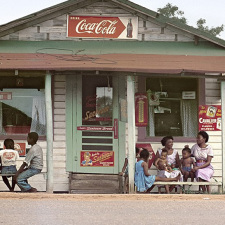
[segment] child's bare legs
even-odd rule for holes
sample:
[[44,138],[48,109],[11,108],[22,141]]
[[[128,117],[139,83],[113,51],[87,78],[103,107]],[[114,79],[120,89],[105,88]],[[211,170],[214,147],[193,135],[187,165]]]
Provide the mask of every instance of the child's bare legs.
[[165,189],[167,194],[170,194],[169,185],[165,185]]
[[[206,193],[206,187],[208,192],[209,194],[209,186],[208,185],[200,185],[199,188],[204,192],[202,193]],[[204,180],[200,178],[199,177],[199,182],[205,182],[205,180]],[[208,189],[207,187],[208,186]]]
[[189,172],[185,171],[184,172],[183,176],[184,182],[188,182],[187,181],[189,177]]
[[147,189],[146,193],[149,193],[155,186],[156,185],[152,185],[149,189]]
[[190,170],[189,175],[191,179],[191,182],[194,182],[195,174],[195,173],[191,171]]
[[2,178],[4,182],[8,188],[10,190],[11,190],[11,186],[10,185],[7,177],[6,176],[2,176]]
[[158,193],[161,194],[161,187],[158,187]]

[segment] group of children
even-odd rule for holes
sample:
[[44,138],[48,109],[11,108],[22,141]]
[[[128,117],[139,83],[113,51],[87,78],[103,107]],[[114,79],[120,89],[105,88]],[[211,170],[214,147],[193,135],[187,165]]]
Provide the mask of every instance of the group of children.
[[[42,148],[37,144],[38,138],[38,134],[35,132],[30,132],[27,137],[27,139],[28,145],[32,145],[26,156],[23,163],[17,171],[16,165],[16,161],[20,158],[19,157],[18,151],[14,150],[14,141],[11,139],[5,139],[4,143],[5,149],[0,151],[1,174],[5,174],[2,178],[4,182],[10,191],[14,191],[15,185],[16,184],[18,185],[22,192],[37,192],[37,189],[30,186],[27,180],[32,176],[36,175],[36,174],[40,173],[43,167],[43,155]],[[8,177],[12,177],[12,185],[9,184],[9,182]]]
[[[136,148],[136,155],[135,176],[135,184],[138,192],[150,192],[154,187],[154,181],[160,181],[164,182],[168,181],[179,181],[183,176],[183,181],[187,181],[189,177],[193,183],[195,175],[193,168],[195,165],[194,159],[191,156],[191,149],[185,146],[185,147],[182,151],[182,159],[181,157],[179,168],[174,165],[170,165],[167,160],[167,150],[162,150],[161,156],[155,161],[155,165],[158,170],[157,176],[151,175],[148,173],[148,169],[149,151],[146,149],[141,149]],[[126,157],[122,171],[118,174],[127,176],[128,169],[127,167],[128,163],[128,159]],[[169,186],[165,185],[166,191],[168,193],[172,192],[170,188],[169,190]],[[161,191],[159,186],[159,188],[159,194]]]

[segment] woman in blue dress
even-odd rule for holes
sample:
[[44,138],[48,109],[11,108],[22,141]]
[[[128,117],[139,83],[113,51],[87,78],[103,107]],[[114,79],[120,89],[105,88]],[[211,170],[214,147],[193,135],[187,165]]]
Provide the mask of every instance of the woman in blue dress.
[[135,183],[138,192],[150,192],[154,187],[154,182],[156,181],[167,182],[174,181],[178,181],[180,177],[180,173],[177,177],[173,178],[168,178],[158,177],[154,175],[150,175],[148,172],[148,164],[147,164],[149,156],[149,152],[147,149],[143,149],[140,154],[140,160],[136,163],[135,168]]

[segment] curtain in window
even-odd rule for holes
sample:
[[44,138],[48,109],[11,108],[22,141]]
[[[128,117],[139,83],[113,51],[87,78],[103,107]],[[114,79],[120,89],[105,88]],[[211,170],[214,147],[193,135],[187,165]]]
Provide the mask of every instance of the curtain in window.
[[39,134],[37,135],[45,135],[46,131],[46,122],[45,105],[45,101],[43,97],[35,97],[33,98],[32,115],[31,132],[35,132]]
[[197,107],[196,100],[181,100],[181,114],[182,126],[183,136],[186,137],[195,137],[197,133],[198,126],[197,117]]

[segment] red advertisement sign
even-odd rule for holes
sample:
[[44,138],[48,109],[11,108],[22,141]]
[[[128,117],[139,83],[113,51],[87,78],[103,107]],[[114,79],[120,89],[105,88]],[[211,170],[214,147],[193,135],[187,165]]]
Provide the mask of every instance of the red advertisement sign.
[[112,151],[81,151],[80,156],[80,166],[85,167],[114,167],[114,152]]
[[89,38],[108,38],[112,39],[116,38],[125,39],[137,39],[137,37],[138,17],[110,17],[88,16],[84,16],[68,15],[67,35],[68,37]]
[[97,126],[99,127],[95,126],[97,127],[85,126],[79,126],[78,125],[77,130],[86,131],[114,131],[114,127],[103,127]]
[[135,96],[135,125],[138,127],[146,127],[148,124],[148,101],[147,94],[145,93],[136,93]]
[[199,108],[199,130],[208,131],[221,131],[221,105],[200,105]]
[[114,119],[114,139],[118,139],[118,119]]
[[150,154],[148,166],[150,169],[155,159],[155,154],[151,146],[151,144],[145,143],[137,143],[136,146],[138,148],[144,148],[148,150]]

